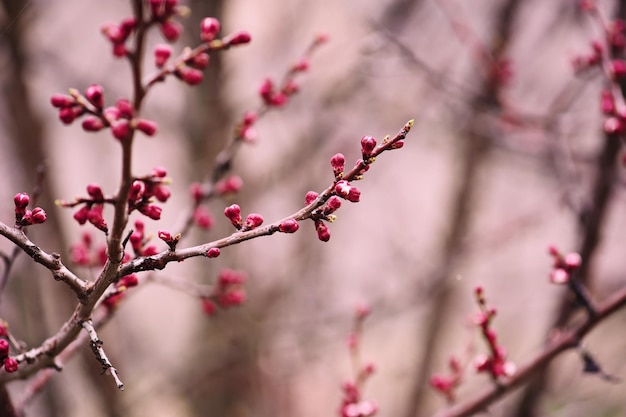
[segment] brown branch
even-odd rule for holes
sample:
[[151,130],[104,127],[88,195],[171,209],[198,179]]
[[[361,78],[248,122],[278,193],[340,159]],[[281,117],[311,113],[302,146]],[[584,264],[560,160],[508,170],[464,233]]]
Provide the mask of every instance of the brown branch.
[[49,254],[30,241],[22,230],[10,227],[2,222],[0,222],[0,235],[4,236],[22,250],[36,262],[42,265],[51,271],[55,280],[59,280],[64,282],[75,292],[79,299],[83,299],[91,292],[92,284],[80,278],[73,273],[61,262],[60,255],[56,253]]
[[594,327],[614,313],[626,306],[626,288],[609,298],[597,308],[595,317],[588,317],[581,323],[568,330],[562,331],[554,337],[541,353],[519,368],[512,378],[501,381],[472,399],[435,414],[434,417],[465,417],[486,410],[488,406],[524,383],[539,369],[544,369],[553,359],[566,350],[577,347],[584,336],[591,331]]

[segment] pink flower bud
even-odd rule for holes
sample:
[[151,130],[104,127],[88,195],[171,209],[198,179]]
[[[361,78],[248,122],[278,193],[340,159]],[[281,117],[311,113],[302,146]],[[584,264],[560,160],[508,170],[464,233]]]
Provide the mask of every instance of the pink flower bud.
[[136,201],[142,197],[145,191],[145,185],[142,181],[136,180],[131,184],[131,186],[129,192],[129,198],[128,196],[129,201],[133,202]]
[[614,113],[615,111],[615,104],[613,96],[610,90],[603,90],[601,93],[601,109],[603,113],[609,115]]
[[[300,87],[298,83],[294,80],[288,80],[286,84],[284,85],[282,89],[282,93],[287,96],[292,95],[296,93],[300,90]],[[286,96],[285,99],[286,101]]]
[[576,253],[570,253],[565,256],[564,261],[566,267],[570,269],[575,269],[581,266],[582,260],[580,254]]
[[132,131],[129,122],[124,119],[118,121],[113,124],[111,129],[113,136],[117,139],[121,141],[125,141],[129,139]]
[[243,120],[243,124],[246,126],[250,126],[254,124],[258,118],[258,116],[257,112],[253,111],[248,111],[244,113]]
[[219,20],[213,17],[207,17],[202,20],[200,25],[201,33],[201,38],[203,42],[209,42],[213,40],[220,31],[221,27]]
[[237,193],[241,188],[243,184],[242,179],[238,176],[231,176],[223,180],[218,181],[215,185],[215,190],[219,195],[232,194]]
[[122,98],[117,100],[116,105],[116,106],[119,111],[120,116],[125,118],[130,119],[134,116],[134,109],[132,105],[128,99],[127,99]]
[[30,201],[29,195],[26,193],[19,193],[14,196],[14,202],[16,210],[17,212],[18,210],[23,211],[27,207]]
[[123,43],[117,43],[113,44],[113,49],[112,51],[114,56],[120,58],[125,57],[128,53],[128,49],[127,49],[125,44]]
[[194,211],[193,218],[194,221],[197,226],[203,229],[208,230],[214,225],[215,221],[214,217],[212,215],[206,208],[202,206],[198,206]]
[[9,355],[10,347],[8,341],[4,339],[0,339],[0,359],[4,359],[5,358]]
[[157,166],[158,167],[154,167],[151,172],[151,175],[159,178],[163,178],[166,177],[167,173],[167,169],[163,167]]
[[341,199],[337,196],[332,196],[328,199],[327,204],[327,206],[333,210],[334,211],[335,211],[341,207]]
[[370,136],[363,136],[361,140],[361,151],[363,155],[364,159],[369,157],[371,155],[377,144],[377,143],[375,138]]
[[156,45],[154,50],[155,66],[158,68],[162,68],[167,62],[171,55],[172,51],[171,47],[165,43]]
[[89,102],[95,106],[99,110],[103,109],[104,104],[103,87],[97,84],[93,84],[85,90],[85,96]]
[[241,31],[233,35],[226,41],[224,41],[232,46],[249,43],[251,41],[251,37],[249,33],[245,31]]
[[283,233],[295,233],[299,228],[299,223],[294,219],[287,219],[279,224],[279,231]]
[[292,70],[292,71],[297,72],[302,72],[306,71],[309,67],[309,61],[307,58],[303,58],[295,64],[293,65]]
[[273,95],[274,89],[273,83],[271,79],[267,78],[263,81],[263,82],[259,88],[259,94],[261,97],[266,103],[266,104],[270,102]]
[[136,124],[136,128],[148,136],[153,136],[157,131],[158,126],[157,126],[156,122],[150,120],[144,119],[139,119]]
[[84,118],[82,122],[82,126],[83,130],[90,132],[95,132],[103,129],[104,127],[104,123],[101,118],[94,116],[91,116]]
[[213,247],[208,250],[206,255],[207,255],[208,258],[214,258],[218,257],[221,253],[220,249],[216,247]]
[[613,60],[610,64],[610,70],[614,78],[617,79],[623,78],[626,74],[626,61],[622,60]]
[[623,121],[616,117],[608,117],[604,122],[603,126],[605,133],[610,134],[618,134],[626,132],[626,127]]
[[6,372],[11,373],[15,372],[17,371],[19,366],[17,360],[13,358],[9,357],[8,357],[4,359],[4,367]]
[[561,268],[557,268],[552,271],[549,276],[549,279],[552,283],[557,284],[564,284],[568,282],[570,277],[569,278],[569,273],[565,270]]
[[203,80],[203,72],[197,69],[189,67],[181,67],[176,70],[175,74],[182,80],[186,83],[190,85],[196,85],[200,84]]
[[56,94],[51,97],[51,103],[53,107],[58,108],[63,108],[70,107],[76,104],[76,101],[74,97],[67,95]]
[[308,205],[315,201],[317,199],[318,195],[319,194],[313,191],[309,191],[305,196],[305,204]]
[[100,201],[104,200],[104,195],[100,186],[96,184],[89,184],[87,187],[87,194],[95,200],[99,200]]
[[160,26],[161,32],[164,38],[169,41],[172,42],[176,41],[182,33],[183,29],[179,23],[172,20],[165,20]]
[[195,202],[197,203],[201,202],[204,196],[204,194],[202,184],[198,183],[192,183],[190,187],[190,192]]
[[162,211],[161,207],[154,205],[143,205],[138,208],[138,209],[141,213],[150,218],[153,220],[160,220]]
[[404,145],[404,141],[400,140],[398,140],[391,145],[391,149],[399,149],[403,147]]
[[158,235],[159,239],[163,240],[164,242],[169,243],[173,241],[174,239],[170,232],[169,231],[165,231],[161,230],[163,231],[158,231]]
[[74,213],[73,218],[81,225],[85,224],[88,218],[90,207],[87,205],[82,206],[77,212]]
[[101,231],[108,232],[107,224],[103,216],[103,206],[99,204],[100,205],[95,205],[88,211],[87,216],[87,220],[94,226]]
[[154,190],[154,195],[158,201],[162,202],[163,203],[167,202],[171,195],[171,193],[168,187],[164,186],[160,185],[162,186],[157,186]]
[[240,208],[237,204],[233,204],[233,205],[227,207],[224,211],[225,215],[238,230],[242,227],[242,220]]
[[120,285],[122,285],[129,288],[137,286],[139,282],[136,274],[131,274],[121,278],[120,282],[119,280]]
[[329,241],[330,237],[330,233],[327,226],[321,221],[319,220],[315,222],[316,230],[318,237],[318,239],[324,242],[325,242]]
[[61,108],[58,115],[60,120],[65,124],[71,124],[77,117],[77,112],[75,108],[76,107],[64,107],[66,108]]
[[101,31],[113,44],[121,43],[125,42],[127,35],[123,29],[119,25],[112,23],[106,23],[101,27]]
[[335,174],[336,175],[343,172],[345,167],[345,158],[343,154],[339,153],[337,153],[331,158],[330,162],[332,167]]
[[260,214],[252,213],[246,217],[245,224],[245,228],[248,229],[253,229],[260,226],[263,222],[264,220],[263,218]]
[[202,52],[195,56],[189,63],[192,67],[202,70],[208,66],[210,59],[209,55],[206,53]]
[[282,92],[277,92],[279,93],[274,94],[269,101],[270,102],[266,102],[266,104],[277,107],[279,107],[287,103],[288,98],[286,94]]
[[31,217],[33,223],[35,224],[39,224],[43,223],[47,220],[47,216],[45,211],[41,208],[37,207],[32,210]]
[[217,311],[217,307],[213,301],[211,299],[207,298],[203,298],[202,301],[202,306],[204,313],[210,316],[214,315]]
[[218,300],[217,300],[221,307],[226,308],[240,305],[244,303],[246,299],[245,292],[241,289],[230,291],[218,295]]

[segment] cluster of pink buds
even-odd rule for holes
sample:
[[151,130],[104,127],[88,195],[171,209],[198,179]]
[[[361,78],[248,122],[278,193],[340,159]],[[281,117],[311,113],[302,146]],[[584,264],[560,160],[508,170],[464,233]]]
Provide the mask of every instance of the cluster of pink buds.
[[154,220],[160,220],[162,210],[160,206],[152,204],[155,199],[164,204],[169,198],[171,194],[169,187],[170,179],[166,177],[167,173],[164,168],[154,168],[150,174],[143,177],[136,178],[131,185],[128,196],[128,213],[132,212],[133,210],[137,210],[144,215]]
[[578,55],[572,60],[572,64],[576,73],[580,73],[586,70],[597,66],[601,63],[604,52],[604,47],[601,42],[597,41],[591,41],[591,52],[586,55]]
[[59,109],[59,119],[65,124],[71,124],[78,118],[87,114],[82,123],[83,130],[90,132],[96,132],[109,127],[113,136],[120,141],[126,141],[131,137],[135,128],[148,136],[152,136],[156,134],[158,128],[156,122],[146,119],[134,118],[134,108],[127,99],[119,99],[114,106],[104,108],[104,92],[103,87],[97,84],[93,84],[86,89],[83,96],[77,89],[69,89],[69,95],[56,94],[51,97],[52,106]]
[[120,24],[111,23],[107,23],[102,26],[101,30],[105,37],[111,42],[113,55],[116,57],[122,57],[126,56],[128,52],[126,46],[126,42],[130,36],[137,28],[137,20],[133,17],[129,17],[122,20]]
[[458,359],[454,356],[449,359],[448,365],[450,369],[450,374],[433,374],[430,379],[430,383],[432,387],[443,395],[449,403],[453,403],[455,400],[455,389],[459,386],[462,381],[463,373],[463,367]]
[[16,372],[18,369],[18,362],[13,358],[9,357],[10,347],[8,341],[4,339],[0,339],[0,366],[4,366],[5,371],[9,373]]
[[230,220],[234,227],[241,231],[245,231],[254,229],[262,225],[264,219],[260,214],[254,213],[248,214],[244,222],[241,213],[241,209],[237,204],[233,204],[233,205],[226,207],[224,211],[224,215]]
[[476,300],[481,310],[474,319],[475,324],[479,327],[483,336],[489,347],[490,354],[482,354],[477,356],[474,361],[474,366],[477,372],[485,372],[489,374],[495,382],[501,377],[507,377],[512,375],[516,372],[516,367],[514,363],[506,360],[506,351],[504,347],[498,343],[496,331],[491,327],[491,323],[496,314],[496,309],[487,306],[482,287],[476,287],[475,292]]
[[211,295],[202,299],[202,304],[204,312],[208,315],[212,315],[216,313],[218,307],[224,309],[239,306],[245,302],[246,296],[243,286],[245,280],[245,276],[242,272],[229,269],[223,269],[220,273]]
[[78,265],[90,267],[95,266],[102,266],[107,262],[106,245],[102,245],[97,248],[94,246],[92,237],[90,233],[83,233],[81,240],[71,246],[70,255],[72,262]]
[[335,186],[335,193],[339,196],[351,202],[355,202],[355,203],[360,201],[360,192],[357,187],[352,186],[349,182],[344,180],[340,180]]
[[182,33],[182,26],[172,18],[175,16],[188,14],[188,9],[179,5],[177,0],[149,0],[148,3],[151,16],[151,21],[158,23],[162,34],[165,39],[171,42],[176,41]]
[[549,275],[550,282],[557,284],[565,284],[569,282],[572,273],[579,268],[582,262],[580,254],[574,252],[566,254],[562,254],[555,246],[549,246],[549,254],[554,258],[553,268]]
[[215,193],[219,196],[224,196],[238,193],[243,185],[243,181],[238,175],[233,175],[226,178],[221,179],[215,183],[214,188]]
[[34,208],[32,211],[27,209],[31,199],[27,193],[19,193],[14,196],[15,214],[16,226],[20,227],[44,223],[47,218],[46,212],[42,208],[38,207]]
[[[137,257],[142,256],[151,256],[159,253],[158,248],[154,245],[149,244],[150,238],[145,235],[145,225],[142,220],[137,219],[134,224],[135,228],[129,239],[134,252]],[[168,236],[160,234],[168,232],[159,232],[159,238],[165,240]],[[177,243],[176,239],[170,235],[173,244]]]
[[123,277],[116,282],[113,290],[102,302],[104,306],[110,310],[115,309],[126,295],[126,291],[130,288],[137,286],[139,283],[138,278],[136,274],[130,274]]
[[100,186],[96,184],[89,184],[86,189],[87,191],[88,197],[78,198],[72,201],[57,200],[56,204],[65,207],[74,207],[82,204],[82,207],[74,213],[74,218],[81,226],[88,222],[98,229],[106,233],[108,232],[108,226],[106,221],[103,216],[104,204],[114,204],[113,198],[105,196]]
[[378,406],[373,401],[362,399],[362,395],[363,387],[367,381],[375,372],[375,365],[370,362],[362,365],[359,355],[359,346],[362,333],[362,328],[364,320],[370,315],[371,311],[370,307],[366,305],[359,305],[355,310],[353,328],[352,332],[349,334],[347,342],[355,373],[354,379],[345,381],[342,386],[343,396],[339,412],[340,417],[366,417],[375,415],[378,410]]
[[258,133],[254,127],[254,125],[258,118],[257,112],[253,111],[248,111],[244,113],[244,114],[240,123],[237,124],[235,128],[235,138],[236,138],[245,142],[252,143],[256,141],[258,137]]

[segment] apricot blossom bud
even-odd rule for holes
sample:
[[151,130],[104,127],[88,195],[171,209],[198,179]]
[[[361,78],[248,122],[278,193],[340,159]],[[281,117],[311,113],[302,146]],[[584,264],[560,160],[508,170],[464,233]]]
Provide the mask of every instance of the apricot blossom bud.
[[37,207],[32,210],[31,216],[32,222],[32,223],[36,224],[40,224],[45,222],[47,220],[47,216],[45,211],[41,208]]
[[560,268],[557,268],[552,271],[549,276],[550,281],[555,284],[564,284],[568,282],[570,277],[568,272],[564,269]]
[[162,211],[161,207],[154,205],[143,205],[138,208],[141,213],[150,218],[153,220],[159,220],[161,216]]
[[103,109],[104,103],[104,98],[103,93],[104,95],[103,87],[97,84],[93,84],[85,90],[85,96],[89,102],[95,106],[99,110]]
[[377,144],[376,140],[374,137],[368,136],[363,136],[361,140],[361,151],[364,158],[365,159],[369,158],[375,148]]
[[255,213],[251,213],[246,217],[245,224],[245,228],[248,229],[253,229],[260,226],[263,222],[264,221],[263,217],[259,214]]
[[227,43],[231,45],[232,46],[249,43],[251,40],[251,36],[248,32],[244,31],[242,31],[233,35],[228,39]]
[[169,41],[172,42],[176,41],[180,36],[182,34],[183,30],[182,26],[178,22],[171,20],[165,20],[160,26],[161,32],[164,38]]
[[310,191],[306,193],[305,198],[305,204],[308,205],[315,201],[317,199],[318,195],[319,194],[313,191]]
[[157,126],[156,122],[150,120],[144,119],[139,119],[136,124],[136,128],[148,136],[153,136],[157,131],[158,126]]
[[11,373],[15,372],[18,370],[19,366],[17,360],[13,358],[9,357],[8,357],[4,359],[4,367],[6,372]]
[[341,173],[343,173],[345,166],[345,158],[343,154],[339,153],[337,153],[331,158],[330,162],[334,172],[336,176]]
[[198,206],[194,211],[193,218],[194,221],[197,226],[206,230],[210,229],[214,225],[215,221],[213,216],[211,214],[206,208],[202,206]]
[[67,95],[56,94],[51,97],[51,103],[53,107],[58,108],[65,108],[70,107],[76,104],[76,100],[74,97]]
[[279,231],[283,233],[294,233],[299,229],[299,225],[297,221],[294,219],[287,219],[279,224]]
[[131,130],[129,122],[126,120],[122,120],[115,122],[112,126],[111,130],[114,137],[120,141],[125,141],[129,139],[131,135],[132,130]]
[[200,84],[203,80],[203,76],[204,76],[202,71],[198,69],[189,67],[182,67],[176,70],[176,74],[181,80],[190,85],[196,85]]
[[226,207],[224,211],[225,216],[226,216],[237,229],[240,229],[242,225],[242,220],[240,207],[236,204],[233,204],[233,205]]
[[18,211],[18,210],[23,212],[26,208],[28,205],[30,201],[30,199],[27,193],[19,193],[14,196],[14,201],[16,212]]
[[216,247],[215,247],[208,249],[206,256],[209,258],[214,258],[218,257],[221,253],[220,249]]
[[213,40],[220,31],[221,27],[219,20],[213,17],[207,17],[202,20],[200,25],[201,33],[201,38],[203,42],[209,42]]
[[330,233],[327,226],[320,220],[316,220],[315,223],[316,230],[318,237],[318,239],[324,242],[325,242],[329,241],[330,237]]
[[157,44],[154,49],[154,53],[155,65],[158,68],[162,68],[166,64],[172,53],[172,49],[169,45],[165,44]]
[[91,116],[84,118],[82,122],[82,126],[83,130],[90,132],[95,132],[103,129],[104,127],[104,122],[98,117],[94,116]]

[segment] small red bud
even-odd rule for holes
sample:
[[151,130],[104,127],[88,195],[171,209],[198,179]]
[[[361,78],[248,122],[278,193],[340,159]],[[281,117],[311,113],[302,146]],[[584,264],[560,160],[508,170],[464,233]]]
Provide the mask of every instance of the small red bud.
[[139,119],[136,124],[136,128],[148,136],[153,136],[157,131],[158,126],[157,126],[156,122],[150,120],[144,119]]
[[138,208],[138,209],[141,213],[150,218],[153,220],[160,220],[162,211],[161,207],[154,205],[143,205]]
[[25,210],[28,205],[30,201],[30,199],[27,193],[19,193],[14,196],[14,203],[16,208],[16,212],[19,208],[19,210]]
[[172,20],[165,20],[160,26],[161,32],[164,38],[169,41],[172,42],[176,41],[182,33],[183,29],[179,23]]
[[361,151],[364,157],[365,158],[367,158],[371,155],[377,144],[376,140],[374,137],[368,136],[363,136],[361,140]]
[[200,25],[201,31],[201,38],[203,42],[209,42],[213,40],[220,31],[221,27],[219,20],[213,17],[207,17],[202,20]]
[[73,218],[81,225],[85,224],[88,218],[88,213],[89,215],[90,207],[87,205],[82,206],[77,212],[74,213]]
[[345,158],[343,154],[339,153],[337,153],[331,158],[330,162],[332,167],[335,174],[336,175],[340,173],[343,173],[345,166]]
[[260,226],[263,222],[264,220],[263,218],[260,214],[252,213],[246,217],[245,224],[245,228],[248,229],[253,229]]
[[318,237],[318,239],[324,242],[325,242],[329,241],[330,237],[330,233],[327,226],[321,221],[319,221],[319,220],[315,222],[316,230]]
[[104,127],[104,123],[101,118],[94,116],[91,116],[84,118],[82,122],[82,126],[83,130],[90,132],[95,132],[103,129]]
[[243,184],[242,179],[238,176],[231,176],[223,180],[218,181],[215,185],[215,190],[219,195],[232,194],[237,193],[241,188]]
[[299,223],[294,219],[287,219],[279,224],[279,231],[283,233],[295,233],[299,228]]
[[9,357],[4,360],[4,367],[6,372],[10,373],[15,372],[17,371],[19,366],[17,360],[13,358]]
[[617,79],[622,78],[626,76],[626,61],[622,60],[613,60],[610,64],[610,70],[614,78]]
[[4,339],[0,339],[0,359],[2,359],[6,358],[9,354],[10,347],[8,341]]
[[306,71],[309,67],[309,61],[307,58],[303,58],[295,64],[293,65],[292,70],[292,71],[297,72],[301,72]]
[[217,311],[217,307],[213,301],[211,299],[207,298],[203,298],[202,301],[202,306],[204,313],[210,316],[214,315]]
[[182,80],[186,83],[190,85],[196,85],[200,84],[203,80],[203,72],[199,69],[188,67],[182,67],[177,70],[175,74]]
[[166,231],[158,231],[158,236],[159,238],[167,243],[169,243],[173,241],[174,239],[170,232]]
[[194,211],[193,218],[194,221],[197,226],[203,229],[208,230],[214,225],[215,221],[214,217],[211,214],[206,208],[202,206],[198,206]]
[[99,201],[104,200],[104,195],[100,186],[96,184],[89,184],[87,187],[87,191],[88,195],[94,199]]
[[315,201],[317,199],[318,195],[319,194],[313,191],[309,191],[305,196],[305,204],[308,205]]
[[36,208],[32,210],[31,216],[33,224],[39,224],[43,223],[47,220],[47,216],[45,211],[41,208],[40,207],[36,207]]
[[122,98],[117,100],[116,105],[116,106],[119,111],[120,116],[125,118],[130,119],[133,117],[134,113],[134,109],[132,105],[128,99],[127,99]]
[[226,42],[232,46],[249,43],[251,40],[251,35],[247,32],[245,31],[241,31],[231,36]]
[[195,56],[189,63],[189,65],[193,66],[193,67],[201,70],[207,67],[209,63],[210,59],[209,55],[206,53],[202,52]]
[[119,58],[124,57],[127,55],[128,51],[125,44],[123,43],[116,43],[112,45],[114,46],[112,51],[114,56]]
[[220,249],[216,247],[213,247],[208,250],[206,255],[207,255],[208,258],[214,258],[218,257],[221,253]]
[[168,187],[164,186],[160,185],[162,186],[157,186],[154,190],[154,195],[158,201],[162,202],[163,203],[167,202],[171,195],[171,193]]
[[63,108],[70,107],[76,104],[76,101],[74,97],[67,95],[56,94],[51,97],[51,103],[53,107],[58,108]]
[[170,46],[166,44],[157,44],[154,50],[155,66],[158,68],[162,68],[166,64],[172,53],[172,50]]
[[89,102],[95,106],[98,110],[102,110],[104,103],[104,94],[103,87],[97,84],[93,84],[85,90],[85,96]]
[[130,125],[128,121],[124,119],[116,122],[113,124],[111,129],[113,136],[117,139],[121,141],[125,141],[129,139],[132,131]]

